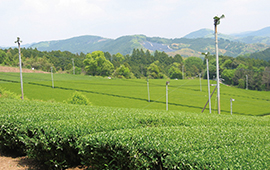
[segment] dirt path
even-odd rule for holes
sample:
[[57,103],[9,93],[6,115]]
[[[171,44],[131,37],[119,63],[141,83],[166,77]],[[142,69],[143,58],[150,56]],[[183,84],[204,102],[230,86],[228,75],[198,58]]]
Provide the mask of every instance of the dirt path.
[[[20,71],[19,67],[12,67],[4,66],[0,66],[0,72],[20,72]],[[47,72],[41,71],[39,70],[25,69],[23,67],[22,72],[25,73],[49,73]]]
[[36,170],[40,169],[37,163],[31,159],[28,159],[28,158],[24,156],[18,157],[12,156],[14,155],[9,155],[0,153],[0,170]]
[[[45,170],[47,169],[43,167],[38,163],[32,159],[30,159],[25,156],[16,156],[13,154],[4,154],[0,152],[0,170]],[[79,166],[75,168],[69,168],[66,170],[81,170],[86,169]]]

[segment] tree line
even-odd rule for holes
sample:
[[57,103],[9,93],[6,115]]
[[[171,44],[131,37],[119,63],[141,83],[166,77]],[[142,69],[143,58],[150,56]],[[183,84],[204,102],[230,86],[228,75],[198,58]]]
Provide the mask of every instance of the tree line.
[[[32,68],[49,72],[52,66],[55,72],[63,72],[72,74],[73,72],[72,58],[74,61],[76,74],[83,74],[97,76],[109,76],[119,78],[146,78],[146,77],[155,79],[166,78],[177,79],[188,78],[192,78],[202,74],[205,79],[206,77],[206,59],[209,59],[209,68],[210,78],[214,79],[216,75],[216,61],[214,55],[209,55],[201,58],[195,57],[190,57],[184,58],[180,55],[170,56],[164,52],[157,51],[151,52],[149,50],[137,49],[133,49],[132,53],[127,55],[123,55],[119,53],[111,54],[109,52],[95,51],[91,53],[85,54],[84,53],[76,54],[66,51],[38,51],[37,49],[27,48],[22,48],[21,50],[22,62],[23,68]],[[219,56],[220,60],[219,61],[221,78],[225,84],[232,85],[242,88],[246,88],[246,80],[248,77],[248,88],[255,90],[270,90],[270,61],[244,57]],[[18,49],[16,48],[10,48],[8,49],[0,50],[0,64],[8,66],[19,66]]]

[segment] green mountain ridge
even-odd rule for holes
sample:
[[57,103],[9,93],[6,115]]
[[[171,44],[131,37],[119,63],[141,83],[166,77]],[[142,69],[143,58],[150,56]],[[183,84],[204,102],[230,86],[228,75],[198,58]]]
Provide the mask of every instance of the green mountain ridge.
[[267,48],[266,50],[250,54],[251,55],[248,55],[249,58],[260,59],[268,61],[270,60],[270,48]]
[[[197,31],[195,31],[190,33],[183,37],[186,38],[192,39],[201,38],[214,38],[214,32],[213,30],[204,28],[205,29],[201,29]],[[231,35],[229,35],[218,33],[218,38],[228,39],[228,40],[232,41],[236,39],[236,37]]]
[[256,31],[252,31],[236,34],[232,34],[233,36],[240,37],[251,37],[249,36],[257,37],[255,36],[260,37],[270,37],[270,26],[268,27],[266,27]]
[[[218,33],[218,37],[220,38],[227,39],[231,41],[236,41],[249,44],[258,43],[262,43],[270,45],[270,27],[268,27],[255,31],[250,31],[242,33],[236,34],[232,34],[228,35],[226,34]],[[210,29],[206,29],[204,28],[190,33],[183,37],[186,38],[192,38],[190,39],[199,38],[214,38],[214,31]]]
[[[144,35],[132,35],[122,36],[116,39],[111,39],[98,36],[85,35],[85,36],[74,37],[69,39],[53,41],[45,41],[34,44],[29,47],[32,48],[36,48],[41,51],[68,51],[74,53],[87,53],[99,50],[113,54],[120,53],[124,55],[131,53],[133,49],[139,49],[148,50],[154,52],[155,50],[167,52],[170,55],[180,54],[184,57],[195,56],[200,57],[202,52],[208,51],[211,53],[215,53],[215,43],[213,38],[178,38],[172,39],[156,37],[148,37]],[[269,47],[270,45],[260,43],[250,44],[246,44],[241,42],[231,41],[224,38],[219,38],[219,55],[226,55],[235,57],[241,55],[262,51]]]

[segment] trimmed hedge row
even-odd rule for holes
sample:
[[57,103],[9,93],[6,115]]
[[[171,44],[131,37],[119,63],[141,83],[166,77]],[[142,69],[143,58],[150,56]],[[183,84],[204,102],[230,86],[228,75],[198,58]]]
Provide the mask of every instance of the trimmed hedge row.
[[240,127],[238,126],[221,128],[217,126],[208,127],[204,126],[183,127],[161,127],[123,130],[106,133],[97,133],[86,136],[81,139],[79,146],[83,164],[87,166],[91,166],[98,169],[106,169],[106,167],[114,169],[263,169],[270,166],[269,133],[263,133],[257,134],[257,132],[269,131],[268,127],[255,126],[251,129],[248,127]]
[[21,154],[25,154],[45,164],[52,169],[61,169],[82,164],[99,169],[181,169],[204,168],[208,169],[233,168],[252,168],[256,167],[265,168],[269,167],[270,140],[268,135],[270,131],[269,124],[270,120],[269,117],[256,117],[240,116],[197,114],[134,109],[80,106],[56,103],[52,103],[6,99],[0,99],[0,121],[1,125],[0,134],[0,150],[8,150],[12,149]]

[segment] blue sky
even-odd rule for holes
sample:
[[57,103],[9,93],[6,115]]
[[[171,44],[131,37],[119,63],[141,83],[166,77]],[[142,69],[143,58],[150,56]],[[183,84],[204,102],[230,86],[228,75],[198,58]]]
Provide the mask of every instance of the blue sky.
[[64,39],[82,35],[96,35],[108,38],[117,38],[124,35],[144,34],[151,37],[156,36],[167,38],[180,38],[191,32],[204,28],[213,29],[213,17],[217,15],[219,16],[224,14],[226,18],[221,21],[218,31],[225,34],[259,30],[270,25],[269,19],[270,15],[270,0],[0,0],[0,46],[14,46],[17,35],[21,37],[23,44],[44,41]]

